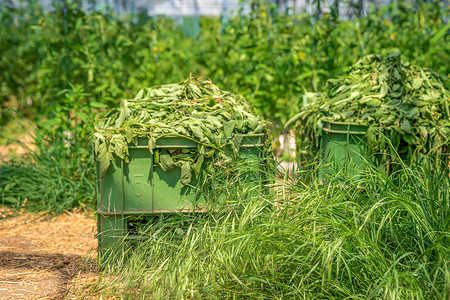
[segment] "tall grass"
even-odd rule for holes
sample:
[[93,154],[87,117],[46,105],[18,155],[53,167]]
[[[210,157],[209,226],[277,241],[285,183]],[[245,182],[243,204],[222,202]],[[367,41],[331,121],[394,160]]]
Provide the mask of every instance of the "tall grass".
[[23,208],[29,211],[43,211],[53,214],[58,214],[74,208],[92,208],[94,204],[94,186],[92,176],[93,165],[90,156],[78,155],[70,156],[63,144],[55,143],[41,140],[38,149],[20,157],[16,156],[9,161],[0,164],[0,204],[15,208],[19,210]]
[[274,194],[245,199],[245,195],[241,195],[240,210],[228,209],[202,216],[173,216],[146,228],[150,238],[136,247],[121,264],[106,269],[97,282],[91,284],[83,291],[82,295],[120,295],[125,298],[142,299],[203,299],[207,298],[246,299],[448,299],[450,295],[449,174],[448,169],[418,167],[404,166],[400,174],[388,176],[369,166],[361,179],[348,178],[345,182],[329,180],[327,184],[319,184],[317,178],[309,178],[310,185],[303,184],[314,172],[301,173],[299,178],[277,187]]
[[[85,95],[78,87],[61,92],[66,104],[53,112],[52,119],[42,123],[29,134],[34,138],[35,149],[28,149],[25,155],[13,156],[8,160],[0,161],[0,205],[4,205],[18,209],[24,209],[32,211],[44,211],[48,213],[56,214],[75,208],[93,208],[95,204],[94,193],[94,170],[92,154],[89,148],[89,134],[92,128],[91,119],[86,112],[86,107],[82,101]],[[28,145],[22,145],[25,149]]]

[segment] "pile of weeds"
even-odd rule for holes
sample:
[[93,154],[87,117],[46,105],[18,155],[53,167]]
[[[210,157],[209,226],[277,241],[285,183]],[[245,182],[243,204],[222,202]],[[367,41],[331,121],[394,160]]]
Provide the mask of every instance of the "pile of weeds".
[[[180,155],[170,155],[165,151],[160,155],[159,164],[164,171],[171,169],[176,166],[181,168],[181,183],[185,185],[189,184],[193,173],[197,175],[205,176],[206,160],[213,157],[220,158],[225,163],[231,163],[239,159],[239,150],[245,134],[260,134],[266,136],[266,142],[268,132],[263,119],[258,116],[255,111],[243,97],[229,92],[223,91],[209,80],[201,80],[190,77],[181,83],[170,84],[141,89],[133,100],[122,100],[120,107],[113,109],[100,119],[96,127],[96,131],[93,137],[94,150],[100,167],[102,177],[108,168],[112,160],[116,158],[129,161],[128,144],[138,145],[138,136],[148,138],[148,150],[153,154],[158,139],[170,136],[182,137],[198,143],[198,149],[192,153],[187,150]],[[269,148],[271,143],[266,143],[264,148]],[[269,153],[271,149],[265,149],[264,153]],[[227,154],[226,150],[230,150],[233,155]]]
[[[329,79],[327,83],[327,91],[321,94],[310,94],[308,102],[302,109],[300,113],[289,121],[287,125],[295,123],[300,142],[299,147],[303,153],[314,154],[314,149],[319,148],[322,135],[322,129],[326,121],[337,122],[345,122],[367,126],[366,138],[372,153],[380,153],[393,154],[394,149],[405,157],[411,158],[415,149],[418,159],[423,154],[436,154],[447,153],[450,135],[450,111],[449,107],[450,93],[446,88],[444,79],[437,74],[430,70],[416,66],[401,58],[399,52],[388,55],[369,55],[363,58],[353,65],[348,73],[336,79]],[[389,147],[384,136],[388,136],[393,148]]]

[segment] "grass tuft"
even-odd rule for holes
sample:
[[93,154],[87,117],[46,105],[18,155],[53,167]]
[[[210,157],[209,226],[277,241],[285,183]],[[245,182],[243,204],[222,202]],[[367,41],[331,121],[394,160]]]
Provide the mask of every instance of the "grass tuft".
[[29,149],[26,154],[19,156],[13,156],[8,160],[0,163],[0,204],[20,210],[34,211],[39,212],[44,211],[51,214],[58,214],[74,208],[86,209],[95,207],[94,198],[93,161],[89,153],[79,145],[57,141],[47,138],[36,130],[35,144],[37,149]]

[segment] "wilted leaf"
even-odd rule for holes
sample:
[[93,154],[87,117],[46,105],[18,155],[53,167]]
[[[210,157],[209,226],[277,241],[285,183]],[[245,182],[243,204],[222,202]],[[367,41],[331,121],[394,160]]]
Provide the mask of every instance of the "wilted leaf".
[[163,171],[167,171],[171,170],[176,167],[172,158],[165,150],[162,150],[159,157],[160,165]]
[[154,154],[154,150],[156,146],[156,140],[152,135],[150,138],[149,136],[148,144],[148,148],[150,153],[153,154]]
[[234,130],[235,127],[238,121],[232,120],[225,123],[224,124],[224,129],[225,137],[228,138],[229,138]]
[[181,174],[180,181],[182,185],[187,185],[191,182],[192,174],[190,164],[187,162],[183,162],[181,165]]
[[422,86],[422,82],[424,81],[420,78],[414,78],[412,85],[412,88],[416,90],[420,89]]
[[122,159],[126,159],[125,158],[127,147],[127,143],[125,139],[126,138],[119,134],[114,134],[111,139],[110,142],[110,147],[114,147],[114,151],[117,156]]
[[100,167],[100,172],[101,176],[103,176],[110,165],[112,157],[109,151],[108,152],[108,147],[106,142],[101,142],[98,147],[97,160],[99,161]]

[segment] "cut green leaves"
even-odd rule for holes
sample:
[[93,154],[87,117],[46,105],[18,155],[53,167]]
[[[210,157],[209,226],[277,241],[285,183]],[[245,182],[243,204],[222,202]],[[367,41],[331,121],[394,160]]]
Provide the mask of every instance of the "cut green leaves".
[[[134,99],[123,100],[118,108],[113,109],[102,118],[96,125],[96,132],[93,136],[93,143],[97,159],[100,163],[101,174],[103,175],[110,165],[111,160],[118,159],[128,161],[128,147],[130,143],[137,144],[137,137],[148,137],[148,150],[156,156],[154,160],[165,172],[177,167],[181,168],[181,184],[186,185],[192,182],[193,173],[198,177],[202,176],[205,171],[204,165],[218,159],[224,162],[231,162],[239,159],[239,151],[242,135],[254,133],[267,133],[264,121],[260,118],[243,97],[221,90],[209,80],[201,80],[194,78],[189,78],[183,82],[141,89]],[[199,147],[184,151],[178,149],[171,150],[157,149],[158,139],[172,136],[183,137],[197,143]],[[225,151],[229,149],[234,151]]]
[[[429,70],[415,66],[402,59],[398,52],[387,56],[371,55],[365,57],[352,66],[349,73],[339,78],[328,81],[327,92],[320,94],[307,93],[308,103],[301,110],[287,125],[295,124],[301,141],[311,139],[314,143],[300,143],[301,152],[312,154],[319,146],[321,124],[325,120],[356,123],[376,129],[378,135],[371,131],[370,138],[372,150],[378,152],[386,152],[391,150],[381,147],[383,139],[382,135],[390,136],[396,151],[407,152],[410,157],[418,147],[424,153],[441,153],[448,150],[449,132],[449,114],[448,103],[450,99],[449,91],[445,87],[444,81],[440,76]],[[436,125],[441,123],[440,130],[436,130]]]

